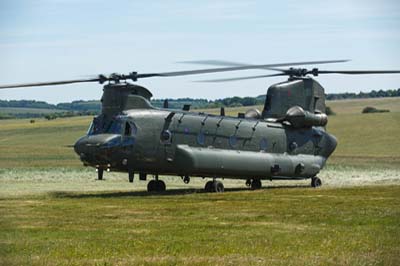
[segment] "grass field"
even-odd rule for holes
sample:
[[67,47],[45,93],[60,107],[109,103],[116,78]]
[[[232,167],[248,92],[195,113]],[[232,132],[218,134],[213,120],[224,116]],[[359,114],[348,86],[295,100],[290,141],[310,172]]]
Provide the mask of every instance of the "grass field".
[[[320,175],[324,185],[321,189],[309,189],[309,181],[263,182],[264,190],[248,191],[241,181],[223,180],[227,191],[222,194],[202,193],[205,180],[194,178],[188,186],[177,178],[163,177],[169,190],[163,195],[145,193],[146,183],[135,180],[133,185],[128,183],[126,174],[106,173],[104,181],[96,181],[94,170],[83,167],[69,145],[86,132],[91,117],[77,117],[47,121],[39,119],[33,124],[26,120],[0,120],[0,265],[400,265],[400,139],[400,98],[388,99],[337,101],[327,103],[338,115],[329,117],[328,129],[339,139],[338,148]],[[361,114],[362,108],[368,105],[391,110],[391,113]],[[241,108],[226,111],[231,114],[242,112]]]
[[399,221],[400,217],[400,186],[386,187],[370,187],[331,189],[285,188],[250,191],[235,190],[222,194],[196,193],[184,190],[172,190],[163,195],[151,195],[141,192],[108,191],[104,192],[55,192],[42,196],[27,196],[2,199],[0,203],[0,265],[7,265],[399,265],[400,241]]
[[[367,165],[372,166],[393,167],[400,168],[400,138],[398,137],[400,132],[400,98],[383,98],[379,99],[372,99],[333,101],[327,103],[338,114],[330,117],[327,129],[338,138],[339,143],[337,149],[332,157],[331,163],[336,164],[350,164],[363,166]],[[388,109],[391,113],[361,114],[362,109],[367,106],[373,106],[382,109]]]

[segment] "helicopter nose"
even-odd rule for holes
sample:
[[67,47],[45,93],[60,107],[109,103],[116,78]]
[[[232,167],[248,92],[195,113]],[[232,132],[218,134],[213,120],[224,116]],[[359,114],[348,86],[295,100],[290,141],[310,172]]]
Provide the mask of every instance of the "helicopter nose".
[[75,152],[79,155],[81,160],[85,163],[98,165],[101,164],[108,163],[108,149],[119,145],[120,141],[120,136],[111,134],[98,134],[100,135],[86,136],[81,138],[74,144],[74,148]]
[[88,137],[84,136],[77,140],[75,144],[74,145],[74,149],[75,153],[77,153],[79,155],[84,152],[85,147],[86,143],[86,138]]

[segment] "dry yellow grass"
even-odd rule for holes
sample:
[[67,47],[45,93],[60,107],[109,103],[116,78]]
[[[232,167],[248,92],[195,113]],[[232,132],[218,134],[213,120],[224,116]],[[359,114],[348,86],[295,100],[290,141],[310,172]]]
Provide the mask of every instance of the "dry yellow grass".
[[327,101],[326,104],[332,108],[334,112],[339,115],[350,114],[360,114],[364,107],[370,106],[375,107],[379,109],[387,109],[391,112],[400,112],[400,97],[393,97],[391,98],[381,98],[359,99],[341,100]]

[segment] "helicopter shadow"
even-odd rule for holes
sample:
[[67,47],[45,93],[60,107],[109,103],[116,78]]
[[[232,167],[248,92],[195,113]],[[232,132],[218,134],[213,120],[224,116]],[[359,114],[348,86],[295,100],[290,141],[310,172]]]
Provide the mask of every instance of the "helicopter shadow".
[[[70,192],[58,191],[50,193],[51,196],[55,198],[83,199],[88,198],[113,198],[136,197],[141,197],[168,196],[198,194],[215,194],[213,193],[207,192],[203,189],[189,188],[184,188],[182,189],[171,189],[164,192],[158,192],[136,191],[110,191],[100,192],[82,193]],[[289,189],[310,188],[310,185],[295,185],[291,186],[287,185],[280,186],[266,186],[256,191],[265,191],[273,189]],[[253,191],[248,188],[225,188],[225,192],[234,192]]]

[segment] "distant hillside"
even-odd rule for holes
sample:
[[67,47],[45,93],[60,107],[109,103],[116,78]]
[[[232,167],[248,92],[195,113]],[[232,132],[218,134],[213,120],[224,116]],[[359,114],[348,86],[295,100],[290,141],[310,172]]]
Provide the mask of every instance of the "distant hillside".
[[[68,103],[50,104],[44,101],[26,100],[0,100],[0,119],[12,118],[44,117],[52,116],[48,113],[56,114],[55,117],[62,116],[91,115],[98,114],[101,109],[101,105],[100,101],[96,100],[85,101],[81,100],[75,101]],[[169,108],[174,109],[180,109],[186,104],[190,104],[192,109],[204,109],[224,107],[237,107],[246,106],[263,105],[265,100],[265,95],[260,95],[256,97],[230,97],[222,99],[213,100],[185,98],[173,99],[168,99]],[[363,92],[357,93],[348,93],[326,94],[327,100],[359,99],[366,98],[400,97],[400,87],[399,89],[372,91],[367,93]],[[157,107],[162,107],[165,99],[152,99],[152,104]],[[24,108],[19,111],[15,108]],[[42,110],[49,110],[45,112]]]
[[68,103],[50,104],[46,102],[42,101],[28,100],[9,100],[11,101],[4,100],[0,100],[0,107],[9,108],[24,108],[47,109],[56,109],[66,111],[64,110],[71,111],[99,111],[101,106],[100,101],[95,100],[91,101],[85,101],[81,100]]

